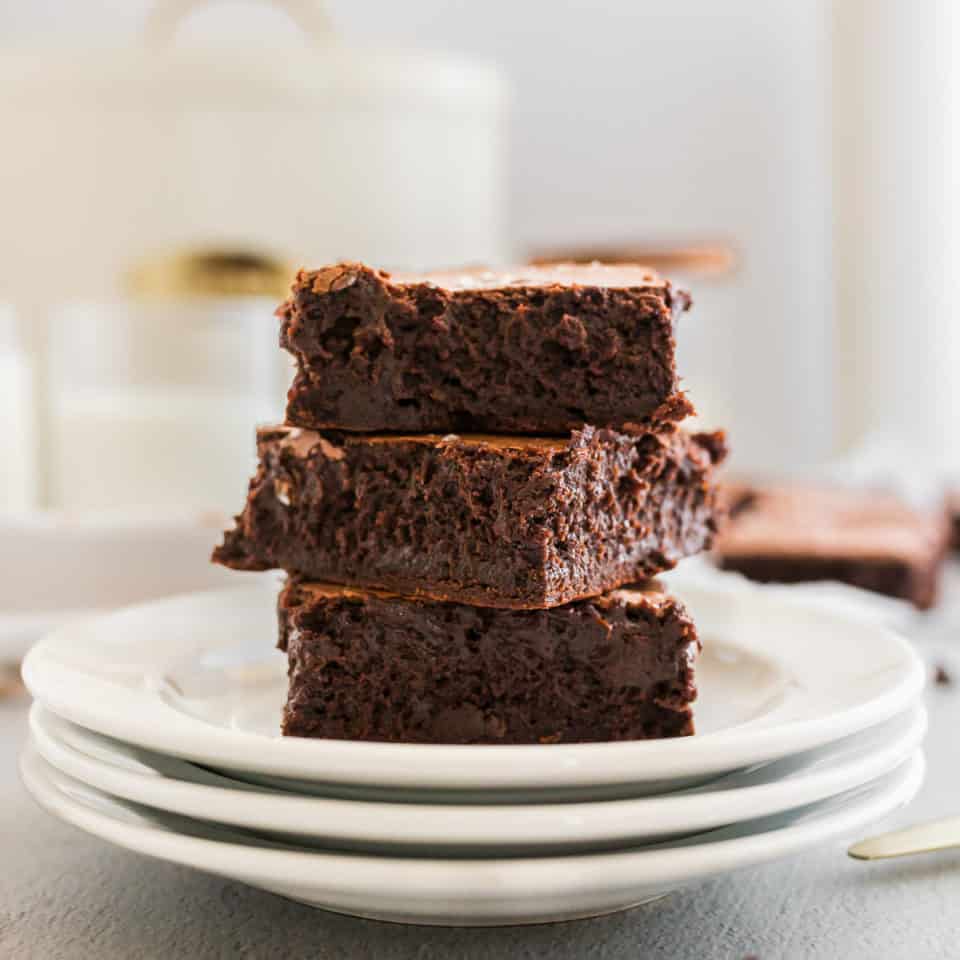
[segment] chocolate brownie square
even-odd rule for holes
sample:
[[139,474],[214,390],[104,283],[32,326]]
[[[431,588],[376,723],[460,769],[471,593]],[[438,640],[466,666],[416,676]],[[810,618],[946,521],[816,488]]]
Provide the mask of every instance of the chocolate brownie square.
[[280,646],[289,656],[289,692],[281,727],[287,736],[425,743],[486,743],[517,744],[624,740],[680,736],[693,733],[691,705],[696,696],[694,664],[700,645],[694,625],[681,603],[654,585],[622,590],[548,610],[517,610],[482,608],[328,584],[289,582],[279,598]]
[[336,582],[495,607],[542,608],[558,605],[648,578],[709,546],[716,528],[717,510],[712,474],[725,452],[722,434],[688,434],[675,426],[637,436],[586,427],[567,438],[436,435],[365,435],[278,427],[259,430],[259,467],[250,485],[246,506],[214,555],[215,561],[241,570],[279,568],[306,579]]
[[690,307],[690,297],[645,268],[595,265],[528,266],[505,272],[473,271],[395,276],[355,262],[298,273],[289,299],[279,308],[281,343],[297,360],[297,373],[288,397],[287,422],[308,428],[365,431],[525,433],[562,435],[588,424],[609,427],[679,421],[694,409],[680,390],[675,365],[675,330],[678,316]]

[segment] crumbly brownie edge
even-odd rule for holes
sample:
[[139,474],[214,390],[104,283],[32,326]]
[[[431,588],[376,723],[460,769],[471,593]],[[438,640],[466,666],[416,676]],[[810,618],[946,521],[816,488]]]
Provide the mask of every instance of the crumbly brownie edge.
[[503,438],[359,437],[281,428],[265,429],[260,432],[261,464],[251,483],[247,506],[214,554],[215,561],[239,569],[280,568],[302,576],[488,606],[543,608],[590,596],[671,568],[679,559],[709,545],[716,531],[718,510],[711,473],[726,451],[721,434],[686,435],[675,428],[663,435],[633,437],[605,431],[582,431],[567,442],[557,438]]

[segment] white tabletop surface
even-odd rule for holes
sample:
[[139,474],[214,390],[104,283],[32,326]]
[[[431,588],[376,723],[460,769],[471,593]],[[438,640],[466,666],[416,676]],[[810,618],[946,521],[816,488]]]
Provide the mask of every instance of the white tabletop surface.
[[[720,878],[644,907],[600,919],[534,927],[466,930],[398,926],[343,917],[307,908],[239,884],[148,859],[107,845],[51,818],[34,804],[19,783],[15,761],[26,736],[27,695],[10,693],[0,699],[0,958],[54,960],[79,958],[266,957],[492,958],[687,958],[691,960],[824,957],[863,958],[957,958],[960,940],[960,851],[874,863],[854,862],[845,856],[846,841],[831,843],[795,859]],[[920,646],[931,665],[944,664],[954,677],[951,685],[929,685],[928,780],[916,801],[883,824],[883,828],[960,813],[960,630],[941,611],[920,633]],[[951,601],[960,612],[960,578],[955,570]]]

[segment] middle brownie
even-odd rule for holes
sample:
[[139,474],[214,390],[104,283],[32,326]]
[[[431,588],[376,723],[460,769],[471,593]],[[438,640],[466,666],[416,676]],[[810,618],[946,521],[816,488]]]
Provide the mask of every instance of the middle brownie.
[[281,426],[261,429],[258,434],[260,465],[251,483],[246,507],[213,555],[215,561],[240,570],[280,568],[304,578],[357,585],[483,606],[544,609],[648,578],[709,547],[716,529],[717,496],[711,482],[713,468],[725,456],[724,434],[689,434],[675,427],[636,436],[587,427],[566,438],[412,435],[356,435]]

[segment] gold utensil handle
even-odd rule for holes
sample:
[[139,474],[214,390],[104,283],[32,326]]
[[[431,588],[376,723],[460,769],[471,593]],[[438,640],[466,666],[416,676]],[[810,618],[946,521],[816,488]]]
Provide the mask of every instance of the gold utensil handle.
[[862,860],[884,859],[960,847],[960,817],[953,817],[915,825],[861,841],[851,846],[848,850],[849,857]]

